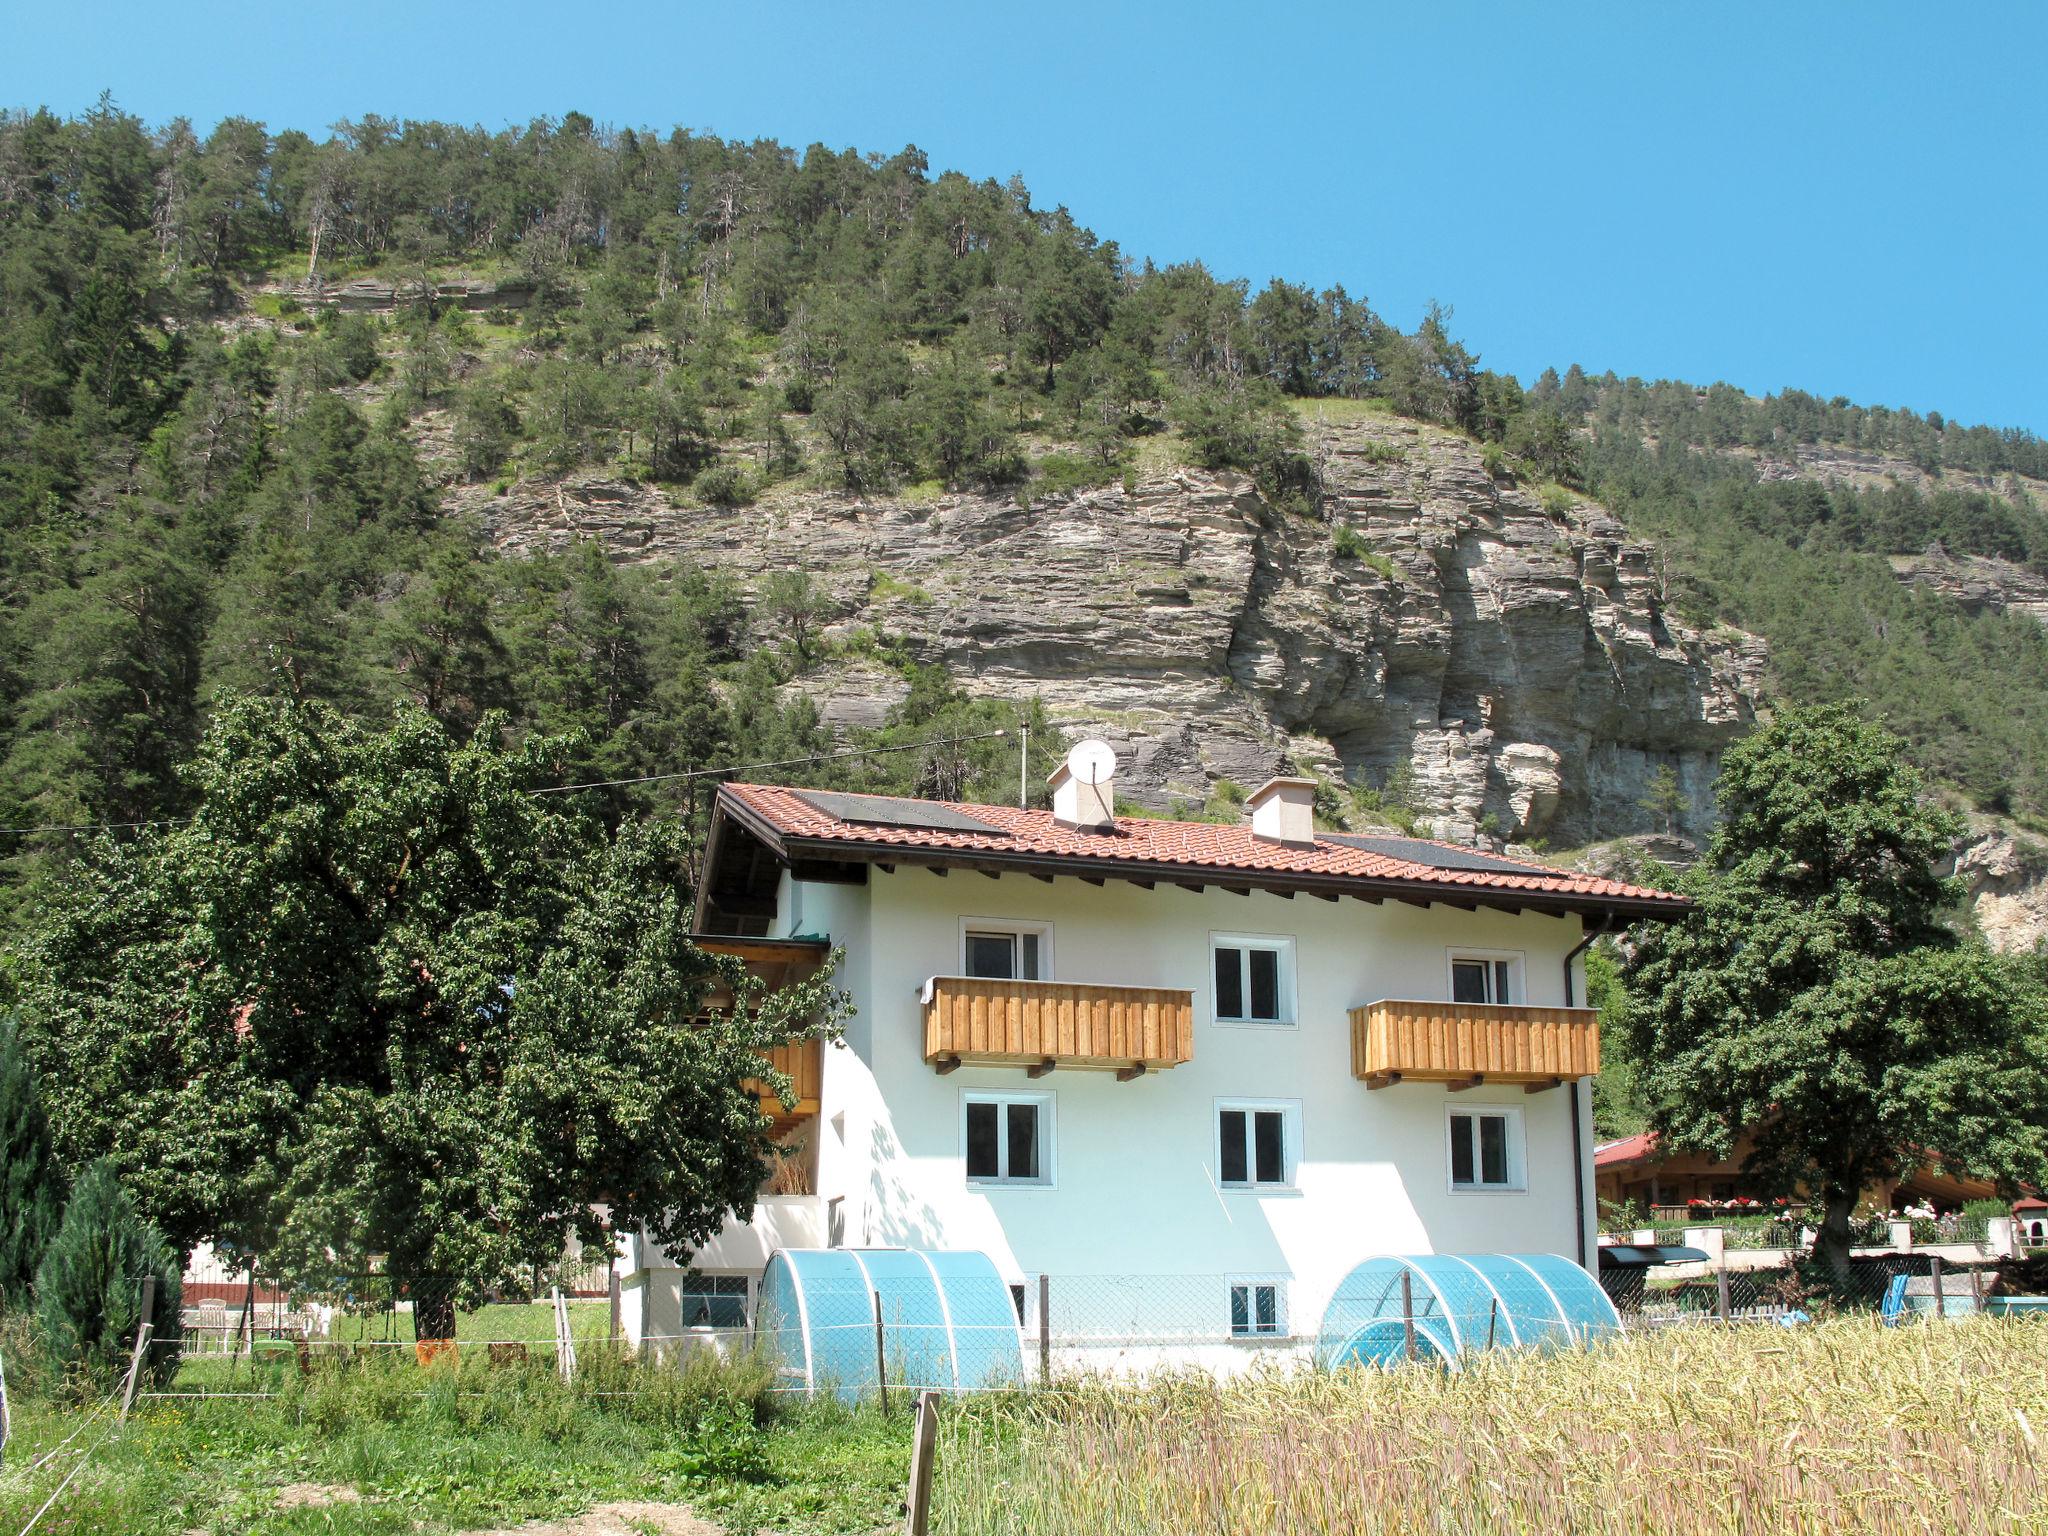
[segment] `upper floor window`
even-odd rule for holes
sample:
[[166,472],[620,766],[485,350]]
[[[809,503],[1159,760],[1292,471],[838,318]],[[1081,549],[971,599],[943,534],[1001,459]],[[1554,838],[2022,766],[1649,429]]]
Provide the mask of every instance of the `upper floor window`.
[[1525,1189],[1520,1111],[1511,1107],[1470,1107],[1449,1111],[1449,1156],[1451,1188],[1458,1191],[1515,1190]]
[[963,1138],[967,1180],[972,1184],[1050,1185],[1052,1181],[1051,1146],[1053,1095],[1043,1094],[968,1093],[963,1097]]
[[1288,937],[1216,935],[1212,936],[1214,1019],[1222,1023],[1263,1024],[1292,1024],[1294,1017],[1293,943]]
[[1521,1002],[1520,957],[1512,954],[1481,952],[1453,953],[1450,958],[1451,999],[1455,1002],[1474,1004],[1511,1004]]
[[968,977],[1011,980],[1038,980],[1050,978],[1050,928],[1044,925],[1001,922],[996,920],[966,919],[962,927],[962,973]]
[[1286,1188],[1293,1183],[1296,1154],[1296,1106],[1290,1101],[1248,1100],[1219,1101],[1217,1115],[1217,1163],[1219,1183],[1228,1188]]

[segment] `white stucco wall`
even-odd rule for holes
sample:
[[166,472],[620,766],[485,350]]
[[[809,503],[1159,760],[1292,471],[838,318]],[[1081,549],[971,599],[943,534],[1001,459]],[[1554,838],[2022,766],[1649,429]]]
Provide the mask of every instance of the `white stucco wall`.
[[[1452,1095],[1440,1086],[1409,1083],[1374,1092],[1350,1075],[1348,1009],[1377,998],[1447,998],[1450,947],[1518,953],[1526,1003],[1563,1003],[1562,957],[1582,936],[1578,918],[1225,892],[1005,877],[901,867],[860,887],[804,886],[784,894],[785,932],[825,933],[849,951],[842,979],[859,1007],[844,1048],[828,1054],[820,1143],[820,1196],[838,1202],[844,1243],[983,1249],[1011,1276],[1178,1276],[1178,1288],[1226,1307],[1221,1276],[1287,1277],[1290,1327],[1312,1328],[1334,1283],[1359,1259],[1376,1252],[1575,1251],[1569,1096],[1584,1085],[1530,1095],[1515,1084]],[[1062,1069],[1034,1082],[1019,1068],[964,1067],[943,1077],[922,1061],[919,989],[927,976],[958,974],[963,916],[1052,923],[1052,979],[1191,988],[1196,998],[1193,1062],[1125,1084],[1109,1073]],[[1054,1184],[1047,1188],[971,1188],[964,1177],[961,1095],[976,1088],[1054,1094]],[[1295,1027],[1222,1026],[1212,1020],[1211,933],[1291,936],[1295,945]],[[1290,1191],[1222,1191],[1215,1180],[1215,1117],[1218,1098],[1288,1099],[1298,1105],[1299,1175]],[[1526,1190],[1509,1194],[1450,1191],[1446,1109],[1504,1105],[1520,1114]],[[1583,1191],[1590,1253],[1593,1203],[1589,1173]]]

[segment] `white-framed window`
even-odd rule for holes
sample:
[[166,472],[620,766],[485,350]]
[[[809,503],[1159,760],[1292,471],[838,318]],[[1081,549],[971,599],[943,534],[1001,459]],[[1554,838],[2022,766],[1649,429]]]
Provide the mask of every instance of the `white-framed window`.
[[1292,1026],[1295,1022],[1294,940],[1286,936],[1212,933],[1212,1017],[1218,1024],[1237,1025]]
[[1522,954],[1509,951],[1461,950],[1451,952],[1448,959],[1451,1002],[1477,1004],[1518,1004],[1524,1001],[1522,981]]
[[1227,1279],[1229,1333],[1236,1338],[1278,1337],[1286,1335],[1286,1289],[1284,1279],[1268,1276],[1232,1276]]
[[1054,1094],[1044,1093],[969,1092],[962,1095],[962,1142],[967,1182],[972,1185],[1016,1187],[1050,1187],[1053,1183]]
[[1521,1110],[1510,1106],[1476,1104],[1449,1108],[1447,1114],[1449,1183],[1452,1191],[1520,1191],[1526,1188]]
[[680,1314],[683,1327],[690,1328],[740,1329],[749,1325],[751,1277],[741,1274],[716,1274],[691,1271],[683,1276],[680,1291]]
[[1283,1100],[1219,1099],[1216,1105],[1216,1162],[1218,1184],[1227,1189],[1272,1189],[1293,1187],[1298,1157],[1299,1101]]
[[961,974],[968,977],[1015,980],[1052,980],[1051,924],[968,917],[961,920]]

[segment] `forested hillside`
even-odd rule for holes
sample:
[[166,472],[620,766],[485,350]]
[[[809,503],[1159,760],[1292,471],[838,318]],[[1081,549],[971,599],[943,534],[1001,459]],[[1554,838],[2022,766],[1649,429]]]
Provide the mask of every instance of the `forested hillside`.
[[[792,484],[850,499],[995,488],[1024,508],[1179,465],[1248,471],[1265,503],[1290,518],[1321,516],[1326,466],[1301,432],[1301,400],[1345,398],[1471,436],[1495,485],[1583,489],[1663,548],[1680,610],[1766,636],[1779,688],[1796,699],[1866,696],[1941,778],[1986,806],[2034,817],[2048,807],[2048,642],[2031,618],[1977,613],[1901,585],[1884,557],[1942,545],[2048,571],[2048,520],[2031,499],[2048,451],[2036,437],[1785,394],[1759,403],[1728,389],[1548,375],[1531,390],[1483,368],[1435,307],[1407,332],[1346,291],[1218,278],[1196,263],[1155,268],[1008,184],[934,172],[914,147],[889,156],[600,128],[580,113],[499,132],[364,117],[319,140],[242,121],[151,128],[106,103],[74,121],[39,112],[0,120],[0,822],[7,908],[64,865],[83,826],[176,818],[189,803],[180,774],[214,701],[230,690],[324,700],[366,716],[408,701],[458,728],[573,735],[561,781],[614,780],[993,731],[1030,707],[981,698],[881,626],[825,639],[831,605],[804,573],[620,568],[597,543],[507,559],[458,495],[600,470],[706,512],[748,505]],[[1014,792],[1015,746],[979,741],[778,769],[778,777],[971,795]],[[791,682],[854,646],[908,681],[889,716],[835,739]],[[1767,476],[1759,456],[1818,441],[1894,456],[1920,480],[1862,488]],[[614,812],[687,803],[690,780],[607,790]]]

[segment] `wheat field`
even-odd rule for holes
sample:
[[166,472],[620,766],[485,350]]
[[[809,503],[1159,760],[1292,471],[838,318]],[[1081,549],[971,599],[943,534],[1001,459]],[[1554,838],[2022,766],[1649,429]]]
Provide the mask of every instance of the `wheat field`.
[[1160,1380],[1137,1386],[1094,1382],[1028,1399],[965,1405],[942,1420],[933,1528],[950,1536],[1221,1533],[1547,1533],[1625,1536],[1820,1536],[1824,1533],[1978,1533],[2048,1530],[2048,1498],[2037,1435],[2048,1426],[2048,1325],[1990,1319],[1888,1330],[1860,1318],[1800,1328],[1679,1328],[1550,1355],[1496,1352],[1455,1373],[1432,1369]]

